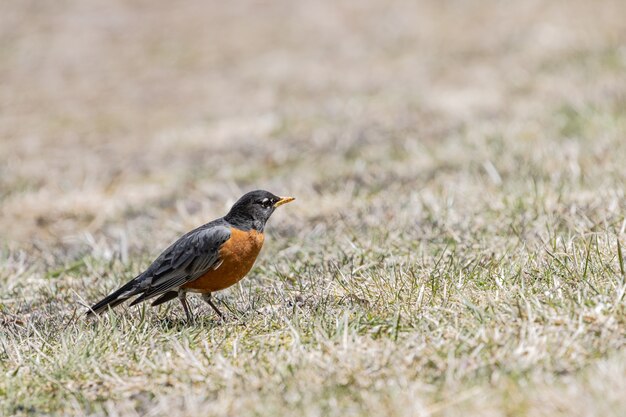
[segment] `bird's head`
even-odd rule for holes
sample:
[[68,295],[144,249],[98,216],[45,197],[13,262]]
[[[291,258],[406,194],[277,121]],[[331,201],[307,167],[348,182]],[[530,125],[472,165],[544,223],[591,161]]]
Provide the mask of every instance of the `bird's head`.
[[277,207],[295,200],[295,197],[279,197],[267,191],[262,190],[250,191],[244,195],[234,204],[225,218],[229,222],[234,225],[245,229],[252,228],[262,232],[265,224]]

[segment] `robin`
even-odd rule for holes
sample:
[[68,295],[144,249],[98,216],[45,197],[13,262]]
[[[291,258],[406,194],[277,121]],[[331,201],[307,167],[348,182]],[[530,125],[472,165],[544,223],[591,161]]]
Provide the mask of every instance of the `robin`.
[[97,314],[114,307],[137,295],[130,305],[135,305],[152,298],[159,297],[151,303],[154,307],[177,297],[181,302],[188,321],[193,321],[193,316],[186,299],[187,292],[201,293],[203,301],[208,303],[220,318],[224,317],[210,297],[213,292],[225,289],[240,281],[251,269],[263,245],[265,224],[277,207],[293,201],[294,197],[279,197],[267,191],[257,190],[243,195],[232,207],[226,216],[210,222],[191,231],[184,235],[163,251],[147,269],[129,282],[91,307],[88,315]]

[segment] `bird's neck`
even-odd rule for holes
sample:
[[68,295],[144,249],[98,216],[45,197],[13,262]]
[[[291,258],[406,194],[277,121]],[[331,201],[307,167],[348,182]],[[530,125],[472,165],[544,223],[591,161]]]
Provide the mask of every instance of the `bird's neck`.
[[258,220],[244,214],[235,212],[230,212],[223,218],[230,224],[238,229],[247,231],[253,229],[259,232],[263,232],[264,230],[265,222]]

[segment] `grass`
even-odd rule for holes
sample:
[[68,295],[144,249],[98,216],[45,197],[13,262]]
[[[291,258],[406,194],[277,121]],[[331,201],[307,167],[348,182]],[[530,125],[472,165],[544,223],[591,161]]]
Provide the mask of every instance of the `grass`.
[[[0,207],[0,415],[181,416],[209,415],[400,416],[622,416],[626,410],[626,287],[625,260],[626,100],[623,4],[608,0],[599,2],[351,2],[245,4],[192,2],[171,10],[166,3],[66,2],[63,8],[22,3],[0,5]],[[140,272],[161,249],[185,231],[223,214],[240,194],[255,187],[298,197],[271,218],[263,254],[246,280],[216,296],[228,308],[230,320],[221,324],[199,299],[191,298],[199,321],[189,325],[177,301],[157,308],[120,308],[93,321],[83,318],[84,307]]]

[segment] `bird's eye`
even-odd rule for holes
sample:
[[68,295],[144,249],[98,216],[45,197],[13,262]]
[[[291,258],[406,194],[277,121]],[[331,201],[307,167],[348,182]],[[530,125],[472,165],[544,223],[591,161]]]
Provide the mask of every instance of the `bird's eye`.
[[264,198],[260,203],[264,208],[268,208],[271,204],[271,200],[268,198]]

